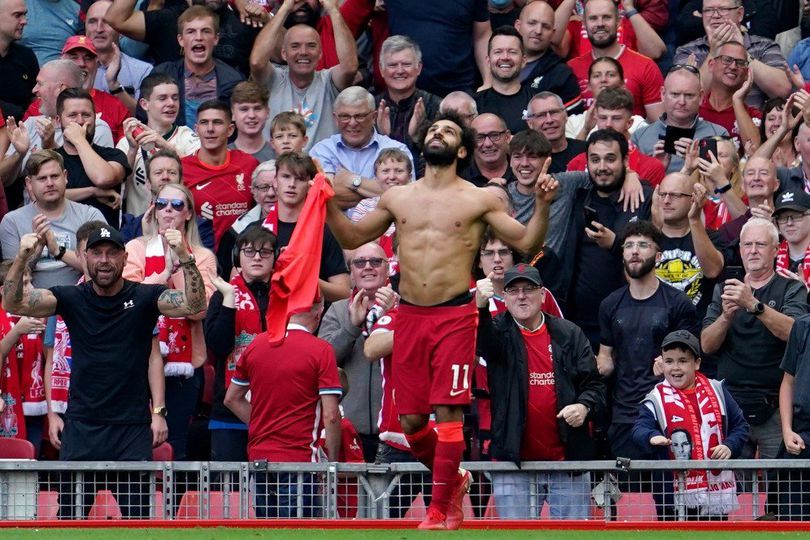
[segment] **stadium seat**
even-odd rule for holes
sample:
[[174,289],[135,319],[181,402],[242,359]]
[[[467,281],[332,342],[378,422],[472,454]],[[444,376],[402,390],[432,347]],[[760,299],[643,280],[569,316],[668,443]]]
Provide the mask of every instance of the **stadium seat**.
[[160,445],[154,448],[152,452],[152,461],[173,461],[174,457],[173,452],[173,447],[167,442],[165,442]]
[[33,444],[27,440],[12,438],[0,438],[0,459],[36,459],[35,448]]
[[40,491],[38,494],[37,509],[37,519],[42,520],[53,520],[57,519],[59,506],[58,501],[58,492],[54,491]]
[[657,515],[656,507],[651,493],[624,493],[617,503],[616,507],[617,519],[620,521],[657,521]]

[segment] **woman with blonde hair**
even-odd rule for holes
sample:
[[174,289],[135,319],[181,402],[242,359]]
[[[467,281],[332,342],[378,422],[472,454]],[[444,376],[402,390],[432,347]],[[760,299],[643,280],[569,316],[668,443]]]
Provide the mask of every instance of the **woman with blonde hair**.
[[[165,238],[166,231],[173,229],[181,232],[203,278],[207,301],[216,289],[209,276],[216,275],[216,260],[214,254],[201,244],[194,207],[193,195],[183,184],[167,184],[161,188],[150,206],[144,219],[144,235],[127,243],[126,248],[128,255],[123,277],[128,280],[151,284],[164,284],[169,287],[184,290],[183,272]],[[184,318],[172,318],[161,316],[158,322],[158,337],[166,378],[166,407],[168,411],[169,442],[174,449],[174,457],[179,460],[186,458],[186,440],[191,416],[195,413],[197,397],[202,385],[202,374],[200,369],[206,361],[206,351],[202,322],[205,316],[203,312],[192,317]]]

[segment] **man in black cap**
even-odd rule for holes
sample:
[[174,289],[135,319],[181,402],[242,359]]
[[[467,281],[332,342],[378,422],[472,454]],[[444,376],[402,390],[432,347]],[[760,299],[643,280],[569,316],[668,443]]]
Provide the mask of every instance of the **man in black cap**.
[[807,219],[810,208],[810,196],[802,189],[795,190],[791,189],[781,193],[777,198],[773,217],[783,241],[779,245],[776,260],[776,271],[782,276],[799,280],[810,288],[810,219]]
[[[605,408],[606,390],[597,370],[592,350],[584,333],[574,323],[542,313],[541,307],[546,293],[538,269],[526,264],[517,264],[505,272],[504,291],[507,311],[493,320],[489,310],[489,300],[493,294],[490,281],[482,280],[475,296],[479,314],[477,353],[487,359],[492,412],[492,440],[490,450],[493,459],[504,461],[553,461],[594,459],[596,451],[588,429],[588,417]],[[590,474],[563,472],[543,473],[537,476],[538,505],[533,509],[530,504],[530,478],[520,473],[493,473],[493,488],[499,516],[514,519],[537,518],[544,502],[548,502],[551,516],[560,519],[587,519],[590,508]]]
[[[24,235],[3,287],[3,308],[16,314],[39,317],[57,314],[63,318],[71,335],[72,356],[70,393],[64,425],[50,430],[53,435],[51,441],[60,451],[60,459],[66,461],[139,461],[151,459],[151,449],[165,440],[167,435],[162,357],[150,355],[153,331],[160,313],[170,317],[187,317],[202,312],[207,306],[202,278],[178,230],[170,230],[165,233],[166,240],[177,256],[185,277],[185,291],[168,289],[163,285],[146,285],[123,280],[122,275],[127,256],[120,231],[104,225],[89,234],[85,254],[90,281],[76,286],[55,286],[48,289],[27,289],[23,287],[23,269],[44,239],[32,233]],[[129,478],[137,473],[123,473],[127,487],[112,484],[124,517],[148,517],[148,494],[142,479]],[[84,508],[74,508],[73,516],[83,517],[96,491],[85,488]],[[67,517],[68,492],[60,505],[60,516]]]

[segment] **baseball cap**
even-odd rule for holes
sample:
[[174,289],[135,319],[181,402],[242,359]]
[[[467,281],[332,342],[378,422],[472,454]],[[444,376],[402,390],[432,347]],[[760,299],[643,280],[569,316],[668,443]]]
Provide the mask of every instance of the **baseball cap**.
[[115,228],[108,226],[100,227],[92,231],[89,236],[85,247],[90,248],[98,244],[105,242],[111,243],[125,250],[125,245],[121,233]]
[[700,356],[700,345],[698,339],[690,332],[686,330],[677,330],[666,335],[662,343],[662,349],[674,344],[680,344],[685,346],[693,352],[697,358]]
[[63,54],[78,49],[84,49],[96,55],[97,55],[97,51],[91,39],[85,36],[71,36],[66,41],[61,52]]
[[528,264],[521,263],[511,267],[505,272],[504,279],[504,287],[509,286],[514,281],[522,279],[529,281],[534,284],[539,286],[543,286],[543,284],[539,271],[534,267]]
[[790,190],[782,192],[777,198],[776,201],[774,213],[775,214],[783,210],[792,210],[800,212],[804,212],[810,209],[810,196],[801,189],[797,190]]

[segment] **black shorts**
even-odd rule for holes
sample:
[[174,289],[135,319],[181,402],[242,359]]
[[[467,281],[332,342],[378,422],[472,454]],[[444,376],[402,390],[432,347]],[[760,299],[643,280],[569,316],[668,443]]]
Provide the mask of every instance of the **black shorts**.
[[149,424],[102,424],[66,417],[64,430],[61,437],[62,445],[60,453],[60,460],[65,461],[150,461],[152,454],[152,432]]

